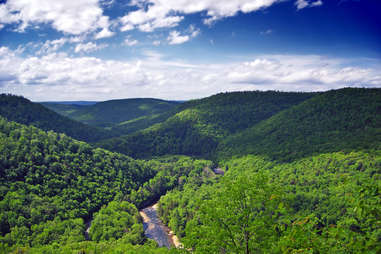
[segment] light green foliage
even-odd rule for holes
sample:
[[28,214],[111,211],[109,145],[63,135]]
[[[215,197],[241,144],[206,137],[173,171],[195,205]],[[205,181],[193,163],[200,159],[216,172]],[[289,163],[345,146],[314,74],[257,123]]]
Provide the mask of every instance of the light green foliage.
[[381,155],[379,151],[372,152],[332,153],[324,154],[282,164],[252,155],[227,161],[224,166],[229,169],[223,178],[217,183],[198,186],[191,184],[186,184],[181,192],[177,190],[170,192],[160,200],[159,212],[164,222],[169,224],[181,238],[186,248],[191,248],[194,253],[219,253],[223,251],[230,253],[378,253],[380,249],[379,240],[381,236],[381,200],[379,195],[381,184]]
[[0,242],[10,245],[37,245],[58,242],[62,243],[83,240],[84,227],[82,219],[86,219],[117,196],[122,196],[137,188],[156,174],[156,170],[126,156],[109,152],[98,148],[94,149],[89,145],[72,139],[63,134],[58,134],[51,132],[46,133],[34,127],[28,127],[7,121],[0,117],[0,190],[1,194],[0,205],[0,227],[1,231]]
[[115,201],[111,201],[107,206],[100,209],[100,211],[95,214],[94,219],[90,228],[90,234],[91,239],[98,242],[103,241],[116,240],[122,238],[126,243],[139,244],[143,242],[143,228],[138,211],[134,205],[129,203],[125,201],[121,202]]
[[[14,251],[10,253],[15,254],[56,254],[119,254],[167,254],[184,253],[183,251],[174,249],[169,250],[166,248],[159,248],[153,245],[153,246],[147,244],[143,245],[134,245],[122,242],[123,241],[108,241],[99,243],[93,242],[86,242],[74,243],[65,245],[61,245],[55,244],[38,247],[29,248],[25,247],[21,248],[18,248]],[[1,245],[0,248],[1,251]]]
[[277,185],[269,182],[269,178],[261,174],[254,174],[252,175],[242,175],[237,178],[227,178],[215,187],[210,200],[202,202],[201,206],[197,215],[200,225],[195,225],[188,227],[186,243],[192,247],[196,253],[217,253],[221,252],[234,253],[258,253],[266,249],[270,249],[278,234],[276,230],[280,225],[280,221],[281,213],[286,212],[283,203],[283,194]]
[[[52,243],[57,243],[62,244],[74,242],[85,241],[83,233],[85,228],[84,226],[83,219],[80,218],[61,221],[59,218],[55,218],[53,221],[49,221],[41,223],[37,225],[32,225],[31,230],[33,234],[31,237],[32,240],[31,243],[32,246],[44,245]],[[15,232],[12,230],[11,235]],[[20,238],[17,239],[21,240]]]

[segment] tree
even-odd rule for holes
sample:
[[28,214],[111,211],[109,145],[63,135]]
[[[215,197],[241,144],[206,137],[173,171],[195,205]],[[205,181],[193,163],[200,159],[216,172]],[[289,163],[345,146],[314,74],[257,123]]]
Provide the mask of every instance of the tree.
[[266,249],[270,248],[271,243],[278,234],[280,214],[285,210],[282,200],[282,193],[277,185],[270,182],[270,180],[265,174],[258,173],[248,176],[242,175],[236,178],[228,178],[222,181],[220,188],[215,188],[216,191],[211,199],[207,201],[203,201],[198,215],[200,226],[195,223],[188,225],[187,232],[187,237],[184,241],[187,246],[194,248],[195,253],[259,253]]

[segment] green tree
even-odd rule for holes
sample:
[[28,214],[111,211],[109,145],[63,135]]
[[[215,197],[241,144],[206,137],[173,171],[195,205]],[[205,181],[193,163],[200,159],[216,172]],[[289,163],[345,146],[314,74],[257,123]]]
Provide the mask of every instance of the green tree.
[[204,201],[198,213],[200,224],[194,223],[187,226],[187,236],[184,241],[187,246],[193,248],[196,253],[260,253],[269,248],[278,235],[279,225],[281,213],[285,211],[282,199],[283,195],[278,185],[270,182],[270,179],[266,175],[257,173],[247,176],[242,176],[222,181],[221,186],[215,188],[215,192],[210,200]]

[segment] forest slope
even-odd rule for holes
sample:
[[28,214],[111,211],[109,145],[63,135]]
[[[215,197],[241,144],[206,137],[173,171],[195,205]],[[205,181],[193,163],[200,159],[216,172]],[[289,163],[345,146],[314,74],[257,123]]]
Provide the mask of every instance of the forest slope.
[[0,97],[0,115],[11,121],[14,121],[23,124],[32,125],[47,131],[52,130],[58,133],[64,133],[73,138],[84,141],[91,142],[97,141],[108,137],[112,137],[111,133],[94,127],[89,126],[60,115],[52,110],[46,108],[38,103],[34,103],[22,97],[13,95],[1,94]]
[[123,127],[127,128],[128,122],[129,121],[136,119],[150,116],[151,117],[168,111],[180,104],[179,102],[159,100],[159,99],[140,98],[136,99],[131,99],[113,100],[101,102],[91,105],[66,105],[51,103],[43,103],[43,105],[57,112],[77,121],[94,126],[108,128],[119,126],[118,129],[123,130]]
[[233,156],[238,157],[249,154],[256,154],[266,156],[272,159],[287,161],[306,156],[328,152],[347,151],[366,149],[380,149],[381,131],[381,89],[375,89],[345,88],[347,89],[333,90],[320,94],[300,104],[283,111],[260,123],[242,132],[229,136],[220,143],[217,153],[217,160],[227,159]]
[[[15,244],[32,246],[57,242],[63,243],[83,240],[84,224],[83,219],[89,218],[93,213],[112,200],[118,195],[122,196],[141,185],[157,173],[153,168],[123,155],[109,152],[99,148],[95,149],[86,143],[77,141],[63,134],[58,134],[51,131],[45,132],[33,126],[22,125],[0,118],[0,181],[1,185],[0,212],[0,227],[1,231],[0,242],[11,246]],[[141,238],[142,228],[131,233]],[[136,211],[130,215],[138,217],[136,208],[129,208],[126,210]],[[135,220],[130,226],[136,224],[142,226]]]
[[55,247],[70,244],[78,244],[84,241],[85,221],[93,217],[93,221],[90,231],[90,240],[103,243],[97,248],[113,243],[114,245],[143,245],[147,240],[143,234],[143,228],[136,206],[151,200],[156,200],[167,191],[181,184],[187,176],[201,172],[211,162],[194,160],[187,157],[177,157],[148,161],[137,161],[127,156],[107,151],[73,139],[64,134],[43,131],[33,126],[26,126],[0,118],[0,252],[9,253],[5,250],[13,250],[18,246],[27,246],[36,247],[36,254],[42,251],[41,245],[51,249],[51,253],[56,253]]
[[249,127],[275,114],[280,111],[297,104],[316,95],[312,93],[302,93],[262,92],[256,91],[254,92],[239,92],[219,94],[203,99],[186,102],[178,107],[176,112],[166,120],[151,127],[133,134],[99,142],[100,146],[110,150],[122,153],[138,158],[170,154],[180,154],[198,156],[208,156],[213,152],[217,145],[219,140],[228,135]]
[[[0,118],[0,251],[15,251],[16,246],[26,246],[26,253],[43,253],[91,252],[118,253],[128,251],[132,253],[167,253],[167,250],[157,249],[143,235],[143,228],[136,210],[159,200],[159,215],[180,238],[186,249],[169,252],[215,253],[380,253],[380,229],[381,133],[381,89],[341,89],[320,93],[298,93],[252,92],[220,94],[204,99],[187,102],[166,113],[168,120],[122,139],[129,141],[115,148],[125,149],[138,157],[175,153],[184,153],[213,156],[225,172],[225,176],[217,176],[210,170],[214,163],[182,156],[168,156],[149,161],[142,161],[98,148],[51,131],[45,132],[33,126],[25,126]],[[93,220],[89,242],[84,241],[85,220],[92,216]],[[119,139],[114,139],[103,144],[119,145]],[[211,153],[218,146],[217,154]]]
[[164,222],[168,224],[181,239],[186,249],[192,249],[192,253],[229,253],[380,253],[381,205],[380,192],[381,170],[381,150],[365,152],[355,150],[347,153],[340,152],[321,154],[296,160],[290,163],[282,163],[251,155],[227,161],[223,166],[229,169],[223,178],[213,184],[204,184],[200,186],[189,183],[182,188],[171,191],[161,198],[159,205],[159,213]]

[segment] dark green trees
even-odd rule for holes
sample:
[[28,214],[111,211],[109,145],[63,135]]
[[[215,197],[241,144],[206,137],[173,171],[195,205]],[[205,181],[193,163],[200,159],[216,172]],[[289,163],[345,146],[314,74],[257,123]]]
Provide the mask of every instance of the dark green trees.
[[181,154],[191,156],[195,156],[210,157],[214,152],[219,142],[227,135],[241,131],[259,122],[268,118],[276,113],[299,103],[315,95],[312,93],[283,93],[270,91],[266,92],[253,91],[255,92],[248,92],[222,93],[207,98],[191,101],[181,104],[173,114],[168,116],[166,120],[149,128],[127,136],[123,136],[99,142],[98,145],[106,149],[126,154],[135,158],[148,158],[153,155],[158,156],[169,154]]
[[0,94],[0,115],[10,121],[14,121],[23,124],[32,125],[46,131],[54,131],[58,133],[64,133],[67,135],[76,139],[88,142],[93,142],[113,136],[109,132],[80,123],[58,114],[53,111],[46,108],[38,103],[34,103],[22,97],[12,95]]

